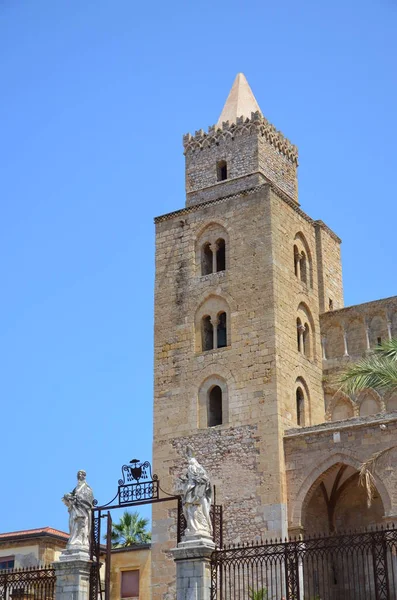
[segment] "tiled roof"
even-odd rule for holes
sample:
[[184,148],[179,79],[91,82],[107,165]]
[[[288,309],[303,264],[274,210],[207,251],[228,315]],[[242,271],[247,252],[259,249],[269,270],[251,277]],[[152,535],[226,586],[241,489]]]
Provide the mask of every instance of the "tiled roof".
[[66,540],[69,538],[69,534],[65,532],[49,527],[17,531],[12,532],[0,533],[0,541],[6,539],[12,539],[32,536],[36,537],[48,535],[62,538]]

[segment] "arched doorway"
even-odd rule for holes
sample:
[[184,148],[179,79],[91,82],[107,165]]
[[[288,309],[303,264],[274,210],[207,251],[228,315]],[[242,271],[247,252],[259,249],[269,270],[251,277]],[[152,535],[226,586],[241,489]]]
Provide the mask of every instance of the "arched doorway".
[[370,506],[368,507],[366,490],[359,482],[359,472],[351,466],[343,463],[338,463],[320,475],[307,494],[302,507],[302,525],[306,534],[343,532],[348,530],[361,529],[368,526],[382,523],[384,514],[384,507],[379,492],[375,494]]

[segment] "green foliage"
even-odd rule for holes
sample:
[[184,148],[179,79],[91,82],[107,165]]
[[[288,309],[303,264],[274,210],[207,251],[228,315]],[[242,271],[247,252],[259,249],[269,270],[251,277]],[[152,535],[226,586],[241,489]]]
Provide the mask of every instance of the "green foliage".
[[148,543],[151,539],[151,533],[146,530],[149,520],[145,518],[140,517],[137,511],[133,512],[125,511],[121,518],[119,523],[112,523],[111,543],[113,548],[129,547],[137,544]]
[[249,600],[267,600],[267,589],[266,587],[260,588],[260,589],[256,591],[251,587],[249,587]]
[[381,391],[393,391],[397,390],[397,339],[391,339],[376,347],[373,351],[373,353],[347,368],[344,373],[340,376],[339,381],[342,389],[348,393],[354,393],[367,388],[371,388]]

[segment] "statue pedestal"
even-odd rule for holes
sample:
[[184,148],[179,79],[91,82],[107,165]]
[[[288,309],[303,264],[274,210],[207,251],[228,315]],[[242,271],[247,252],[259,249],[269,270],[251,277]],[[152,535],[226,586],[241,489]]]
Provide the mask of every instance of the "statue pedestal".
[[73,600],[88,600],[89,594],[90,573],[92,561],[86,548],[75,547],[77,548],[69,549],[63,551],[58,560],[52,564],[56,573],[56,600],[69,600],[73,597]]
[[211,576],[210,560],[211,554],[215,548],[215,544],[210,537],[196,534],[190,534],[184,536],[182,540],[177,547],[171,550],[176,564],[177,577],[176,588],[176,600],[210,600]]

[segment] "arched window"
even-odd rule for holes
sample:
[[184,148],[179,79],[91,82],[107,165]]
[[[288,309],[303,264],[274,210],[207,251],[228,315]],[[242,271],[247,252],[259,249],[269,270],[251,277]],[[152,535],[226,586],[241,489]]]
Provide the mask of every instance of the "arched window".
[[226,270],[226,246],[229,250],[229,238],[228,233],[224,226],[220,225],[219,223],[211,222],[198,234],[195,244],[196,258],[196,273],[202,276],[208,275],[217,272],[221,272]]
[[202,319],[202,351],[207,351],[213,349],[213,326],[211,322],[211,317],[206,315]]
[[307,265],[306,256],[304,252],[302,252],[300,256],[300,277],[302,282],[306,284],[307,284]]
[[294,259],[294,272],[296,277],[309,288],[313,288],[313,274],[312,257],[309,245],[305,237],[302,232],[298,232],[295,236],[293,249]]
[[208,427],[216,426],[222,424],[222,392],[221,388],[217,385],[216,385],[210,389],[208,397]]
[[211,244],[209,243],[205,243],[202,248],[201,264],[202,268],[202,275],[207,275],[212,273],[213,271],[213,253],[211,249]]
[[226,270],[225,269],[225,241],[222,239],[218,239],[216,243],[216,270],[217,272]]
[[203,381],[198,390],[198,428],[204,429],[218,425],[226,425],[229,421],[228,392],[228,388],[225,378],[216,374],[212,374]]
[[217,347],[220,348],[227,346],[227,317],[225,312],[221,312],[218,316],[217,335]]
[[226,161],[222,160],[222,161],[217,162],[217,182],[222,181],[227,179],[227,165]]
[[304,394],[301,388],[299,386],[296,391],[296,405],[297,425],[299,425],[300,426],[304,424]]

